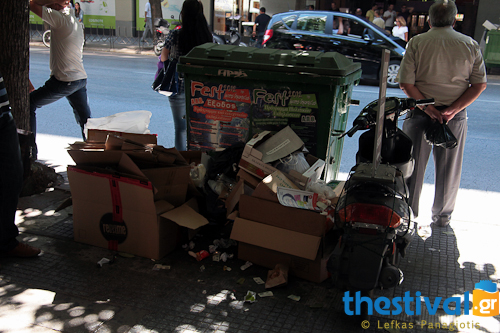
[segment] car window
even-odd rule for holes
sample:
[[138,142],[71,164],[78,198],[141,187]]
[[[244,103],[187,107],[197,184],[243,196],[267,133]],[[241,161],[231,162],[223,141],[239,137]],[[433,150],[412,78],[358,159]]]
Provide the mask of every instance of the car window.
[[347,33],[348,36],[358,38],[362,38],[364,29],[366,28],[363,24],[356,20],[349,19],[345,19],[348,21],[349,27]]
[[282,27],[287,26],[288,28],[292,28],[291,27],[297,16],[298,15],[287,15],[273,22],[271,22],[271,28],[275,30]]
[[327,18],[327,14],[301,14],[297,21],[297,30],[307,31],[311,32],[320,33],[325,33],[326,24]]

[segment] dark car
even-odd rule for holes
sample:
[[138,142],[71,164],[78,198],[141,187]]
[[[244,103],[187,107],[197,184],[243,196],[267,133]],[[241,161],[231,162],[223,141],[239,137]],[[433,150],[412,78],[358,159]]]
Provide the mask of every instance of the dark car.
[[363,18],[345,13],[329,11],[291,11],[274,15],[268,25],[263,44],[266,48],[289,49],[320,51],[329,52],[333,51],[342,54],[356,62],[360,62],[362,70],[362,79],[379,81],[382,53],[383,48],[391,51],[387,82],[389,87],[398,87],[396,77],[400,67],[400,63],[405,51],[406,42],[399,38],[388,35],[384,30]]

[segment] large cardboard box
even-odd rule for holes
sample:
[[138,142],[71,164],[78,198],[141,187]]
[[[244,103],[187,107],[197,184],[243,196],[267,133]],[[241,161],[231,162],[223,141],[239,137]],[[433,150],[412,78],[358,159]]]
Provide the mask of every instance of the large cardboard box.
[[239,241],[238,257],[243,260],[247,260],[259,265],[270,268],[274,268],[276,264],[282,263],[290,266],[290,274],[315,282],[322,282],[329,276],[326,267],[326,263],[333,250],[326,246],[324,240],[326,234],[332,227],[326,217],[315,212],[282,206],[278,203],[247,195],[241,195],[239,203],[239,217],[235,219],[232,231],[231,238]]
[[[157,168],[153,167],[151,152],[136,151],[132,154],[135,160],[127,153],[115,150],[101,151],[70,150],[69,152],[78,166],[68,166],[68,176],[73,202],[74,237],[76,241],[110,249],[129,253],[153,259],[159,259],[175,249],[190,230],[194,230],[209,223],[204,217],[197,213],[196,199],[185,202],[189,180],[189,167],[186,162],[174,164],[159,163]],[[179,161],[177,156],[172,160]]]

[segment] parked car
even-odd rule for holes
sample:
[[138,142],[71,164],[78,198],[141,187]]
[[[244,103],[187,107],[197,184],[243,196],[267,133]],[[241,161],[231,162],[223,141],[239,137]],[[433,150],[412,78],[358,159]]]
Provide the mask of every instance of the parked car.
[[389,87],[398,88],[396,77],[400,67],[400,63],[405,51],[406,42],[400,38],[391,36],[388,32],[358,16],[339,12],[327,11],[291,11],[273,15],[265,33],[263,45],[268,48],[304,50],[329,52],[333,51],[342,54],[356,62],[360,62],[362,70],[362,79],[379,81],[382,52],[383,48],[391,51],[387,82]]

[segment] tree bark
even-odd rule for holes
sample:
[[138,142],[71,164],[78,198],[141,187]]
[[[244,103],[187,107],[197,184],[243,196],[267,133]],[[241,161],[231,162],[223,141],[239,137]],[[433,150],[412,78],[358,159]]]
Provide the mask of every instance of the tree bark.
[[162,0],[150,0],[152,14],[152,18],[153,24],[155,18],[163,18],[162,14],[161,1]]
[[29,83],[28,85],[29,74],[29,2],[16,0],[12,1],[8,1],[0,1],[0,42],[2,49],[0,53],[0,70],[4,78],[5,84],[8,94],[13,116],[19,129],[29,130]]

